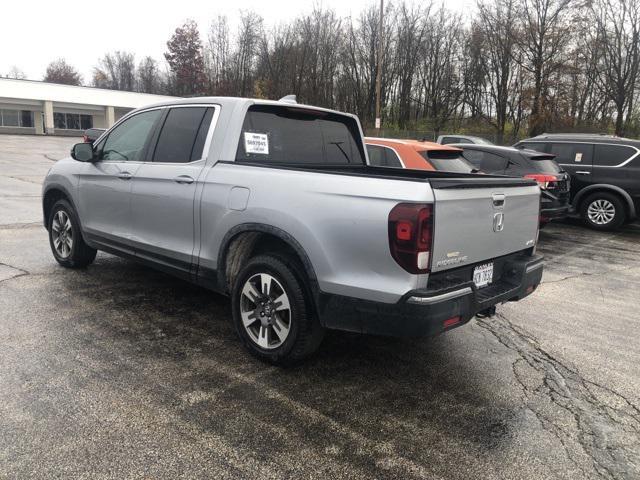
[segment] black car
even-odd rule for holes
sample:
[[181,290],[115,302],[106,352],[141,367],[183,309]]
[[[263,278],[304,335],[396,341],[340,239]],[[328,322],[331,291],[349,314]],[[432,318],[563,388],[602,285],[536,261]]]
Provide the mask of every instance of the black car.
[[569,196],[569,175],[561,169],[555,161],[553,155],[531,150],[527,150],[491,145],[467,144],[459,144],[455,146],[463,149],[463,156],[471,163],[482,172],[494,174],[523,177],[536,180],[541,190],[541,205],[540,220],[543,224],[552,220],[566,217],[570,209]]
[[606,135],[584,134],[545,134],[524,140],[516,144],[516,148],[532,149],[555,155],[557,161],[571,176],[571,203],[587,225],[597,230],[612,230],[618,228],[626,221],[636,219],[636,213],[640,207],[640,141]]

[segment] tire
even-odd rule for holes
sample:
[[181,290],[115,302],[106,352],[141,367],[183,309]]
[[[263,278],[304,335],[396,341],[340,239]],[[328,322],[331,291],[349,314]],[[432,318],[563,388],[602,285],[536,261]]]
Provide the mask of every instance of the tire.
[[306,277],[292,259],[271,255],[260,255],[251,259],[241,270],[236,278],[232,291],[232,302],[233,320],[238,334],[245,347],[254,355],[262,360],[279,365],[287,365],[298,362],[314,353],[318,348],[324,336],[324,331],[315,313],[312,300],[306,284]]
[[580,214],[585,224],[592,229],[604,231],[616,230],[622,226],[626,219],[626,213],[624,204],[618,195],[607,192],[597,192],[588,196],[581,204]]
[[59,264],[67,268],[82,268],[87,266],[93,262],[97,254],[97,250],[90,247],[85,243],[81,233],[79,220],[76,213],[73,208],[67,200],[60,200],[55,203],[50,212],[47,225],[48,229],[50,246],[54,257]]

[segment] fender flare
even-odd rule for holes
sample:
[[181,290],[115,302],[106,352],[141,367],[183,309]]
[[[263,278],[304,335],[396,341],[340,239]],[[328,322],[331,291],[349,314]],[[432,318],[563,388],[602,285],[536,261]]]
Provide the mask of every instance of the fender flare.
[[66,187],[61,184],[57,183],[51,183],[46,186],[43,191],[42,196],[42,203],[43,221],[45,229],[49,230],[48,229],[46,212],[45,211],[45,199],[47,194],[52,190],[58,190],[62,192],[70,203],[76,213],[77,218],[80,223],[81,230],[82,232],[82,223],[79,216],[79,212],[76,206],[72,196]]
[[620,195],[627,204],[630,219],[636,219],[636,211],[634,202],[630,195],[623,189],[617,186],[608,184],[593,184],[581,189],[575,196],[572,202],[573,206],[577,209],[582,199],[590,193],[596,190],[600,190],[609,191]]
[[265,224],[257,223],[243,223],[235,226],[228,231],[223,238],[218,252],[217,265],[218,285],[226,285],[226,258],[230,244],[237,236],[243,233],[255,232],[269,234],[278,238],[284,242],[294,250],[300,259],[313,291],[318,292],[318,280],[313,266],[306,252],[300,243],[291,235],[280,228]]

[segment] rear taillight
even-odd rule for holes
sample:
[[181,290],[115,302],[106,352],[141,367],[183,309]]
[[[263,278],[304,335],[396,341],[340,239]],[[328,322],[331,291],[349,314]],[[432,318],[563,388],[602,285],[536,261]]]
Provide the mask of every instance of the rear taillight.
[[83,141],[84,143],[88,143],[89,141],[88,137],[87,135],[83,135]]
[[531,179],[536,181],[541,189],[546,189],[554,187],[555,182],[559,180],[555,175],[541,174],[530,174],[523,177],[526,178]]
[[402,203],[397,205],[390,211],[388,222],[389,243],[391,254],[398,264],[411,273],[417,274],[429,272],[431,250],[433,234],[433,204],[418,204]]

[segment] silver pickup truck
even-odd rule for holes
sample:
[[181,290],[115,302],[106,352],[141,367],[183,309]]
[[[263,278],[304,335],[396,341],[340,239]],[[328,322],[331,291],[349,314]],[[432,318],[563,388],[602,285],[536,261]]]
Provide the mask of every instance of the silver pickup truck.
[[233,320],[240,338],[251,352],[274,363],[292,362],[317,350],[326,328],[389,335],[434,335],[466,323],[476,314],[492,314],[496,304],[522,299],[536,289],[542,278],[542,258],[536,254],[540,190],[534,181],[498,176],[368,167],[360,123],[356,116],[291,102],[227,98],[197,98],[160,104],[132,111],[94,142],[74,145],[70,158],[57,162],[48,173],[43,188],[44,219],[54,257],[63,267],[86,267],[100,250],[137,260],[232,297]]

